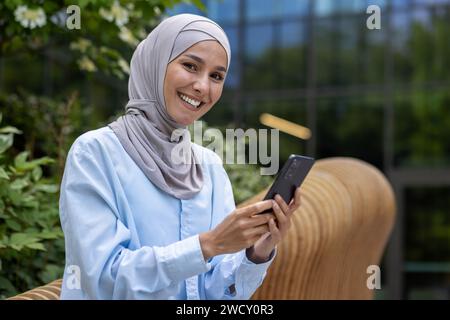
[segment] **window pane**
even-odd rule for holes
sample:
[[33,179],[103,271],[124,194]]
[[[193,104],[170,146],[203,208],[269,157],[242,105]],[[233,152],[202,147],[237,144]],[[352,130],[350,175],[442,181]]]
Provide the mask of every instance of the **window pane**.
[[258,57],[264,54],[273,44],[272,42],[273,38],[273,30],[272,25],[268,24],[252,25],[247,27],[245,31],[246,52],[246,56],[252,58]]
[[238,36],[238,27],[234,26],[224,26],[223,28],[227,36],[230,43],[231,50],[232,54],[237,54],[240,49],[239,47]]
[[361,31],[364,24],[364,19],[357,17],[349,17],[339,21],[338,29],[339,31],[339,36],[337,45],[338,49],[336,53],[336,59],[338,59],[338,69],[337,73],[340,85],[347,84],[361,84],[364,80],[364,73],[360,71],[364,69],[363,51],[363,40]]
[[[405,259],[409,262],[425,262],[446,263],[450,265],[450,187],[443,187],[441,188],[406,188],[405,193],[406,240],[405,247]],[[433,271],[432,267],[428,270],[425,267],[423,271]],[[446,271],[450,272],[450,268]],[[436,268],[435,271],[440,271]]]
[[[247,128],[260,128],[271,129],[260,123],[259,117],[263,113],[268,113],[306,127],[306,103],[303,99],[287,100],[273,99],[275,100],[264,99],[266,100],[252,100],[247,102],[246,109],[245,123]],[[306,149],[306,141],[282,132],[279,132],[279,149],[280,163],[281,163],[288,159],[289,155],[293,153],[304,154]]]
[[166,16],[170,16],[183,13],[188,13],[195,14],[203,16],[206,16],[206,13],[203,12],[195,6],[196,5],[190,4],[180,3],[175,6],[171,9],[172,8],[168,8],[166,11]]
[[342,13],[363,13],[367,10],[366,9],[369,4],[377,4],[376,2],[368,1],[371,3],[367,4],[365,0],[340,0],[335,2],[338,8],[338,11]]
[[383,101],[377,97],[355,97],[349,98],[319,99],[317,105],[317,133],[315,133],[317,138],[317,157],[321,158],[337,156],[342,156],[355,157],[366,161],[382,169],[383,153]]
[[394,73],[394,80],[404,82],[412,78],[413,66],[410,57],[411,53],[408,47],[410,39],[411,25],[411,20],[412,20],[410,12],[396,12],[392,16],[392,35],[391,39],[393,55]]
[[368,3],[364,0],[314,0],[314,11],[315,15],[320,16],[326,16],[338,13],[359,13],[364,14],[368,5],[377,5],[383,8],[386,6],[386,0],[373,0]]
[[395,97],[394,104],[395,121],[394,144],[394,162],[396,166],[403,167],[444,167],[450,165],[450,146],[449,142],[450,132],[450,94],[447,90],[437,91],[427,91],[417,90],[403,95],[399,94]]
[[385,80],[385,52],[386,48],[385,43],[385,39],[387,35],[383,26],[381,30],[372,30],[364,29],[363,33],[365,38],[363,46],[364,48],[360,58],[363,60],[364,71],[362,74],[365,83],[370,84],[382,84]]
[[297,16],[302,15],[306,15],[308,14],[309,6],[309,1],[307,0],[278,0],[280,1],[276,1],[276,12],[281,16],[288,16],[293,15]]
[[393,17],[393,39],[392,39],[394,59],[394,79],[404,82],[424,83],[439,80],[446,80],[450,79],[450,48],[447,41],[450,37],[450,30],[448,22],[450,17],[450,11],[432,15],[431,9],[418,9],[407,13],[396,13]]
[[442,5],[449,4],[450,2],[449,0],[415,0],[415,3],[419,5]]
[[276,17],[299,16],[303,16],[307,15],[309,8],[309,0],[246,0],[246,17],[250,20],[254,20],[272,18]]
[[251,20],[269,18],[274,16],[275,14],[274,10],[275,4],[275,0],[246,0],[246,6],[245,10],[246,14],[246,18]]
[[314,11],[315,15],[320,16],[326,16],[332,14],[335,10],[335,6],[336,0],[318,0],[314,1]]
[[275,62],[275,53],[272,48],[273,30],[272,26],[268,24],[250,26],[245,30],[246,42],[246,58],[245,60],[244,87],[252,89],[264,89],[273,88],[276,83],[276,75],[277,65]]
[[239,78],[237,73],[238,71],[237,69],[239,65],[238,62],[238,58],[237,56],[232,54],[232,56],[229,70],[227,74],[227,77],[225,81],[225,87],[228,88],[235,88],[239,86]]
[[408,273],[405,278],[406,295],[407,299],[412,300],[449,300],[450,298],[449,290],[450,286],[450,273]]
[[209,0],[207,4],[208,16],[213,20],[217,22],[227,22],[234,23],[238,21],[239,15],[239,0]]
[[209,127],[222,127],[229,126],[234,120],[234,116],[233,101],[230,95],[225,96],[225,93],[212,109],[203,116],[200,120],[205,121]]
[[305,36],[306,30],[305,24],[300,22],[286,22],[281,24],[280,29],[281,33],[280,42],[280,47],[278,51],[279,61],[276,63],[279,65],[280,75],[279,85],[283,88],[294,88],[305,87],[307,82],[306,66],[307,52],[307,48]]
[[391,6],[395,8],[400,8],[407,7],[411,6],[411,0],[391,0]]
[[316,50],[316,54],[315,58],[316,62],[316,81],[319,86],[325,85],[329,86],[338,83],[337,60],[335,57],[338,45],[338,33],[335,27],[335,22],[331,19],[322,19],[317,20],[314,32],[314,38]]

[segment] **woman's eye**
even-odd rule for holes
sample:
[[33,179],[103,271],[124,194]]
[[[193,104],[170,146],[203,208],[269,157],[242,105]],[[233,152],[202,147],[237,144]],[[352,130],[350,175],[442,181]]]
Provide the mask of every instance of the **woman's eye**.
[[215,80],[219,81],[223,80],[223,76],[221,74],[215,73],[217,74],[213,74],[212,76]]
[[190,70],[195,71],[196,69],[195,65],[194,65],[190,63],[183,63],[183,64],[186,68]]

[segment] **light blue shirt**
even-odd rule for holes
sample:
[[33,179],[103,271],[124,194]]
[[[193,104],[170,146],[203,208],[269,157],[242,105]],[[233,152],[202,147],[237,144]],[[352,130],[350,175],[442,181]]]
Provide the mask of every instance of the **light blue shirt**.
[[275,255],[275,250],[268,262],[256,264],[248,260],[244,250],[236,253],[216,256],[205,263],[199,240],[199,234],[213,228],[235,209],[235,205],[230,182],[218,156],[214,152],[198,145],[194,145],[203,155],[204,187],[193,199],[181,200],[170,196],[153,185],[126,152],[109,126],[85,133],[77,138],[69,151],[61,186],[60,205],[60,218],[65,237],[66,253],[66,265],[60,299],[249,299],[262,282]]

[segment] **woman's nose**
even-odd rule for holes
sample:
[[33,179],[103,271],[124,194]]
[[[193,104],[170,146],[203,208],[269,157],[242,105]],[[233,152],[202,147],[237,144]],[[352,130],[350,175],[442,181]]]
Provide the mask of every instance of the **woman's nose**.
[[204,95],[208,93],[209,87],[209,80],[207,76],[203,76],[197,78],[193,85],[193,89],[202,95]]

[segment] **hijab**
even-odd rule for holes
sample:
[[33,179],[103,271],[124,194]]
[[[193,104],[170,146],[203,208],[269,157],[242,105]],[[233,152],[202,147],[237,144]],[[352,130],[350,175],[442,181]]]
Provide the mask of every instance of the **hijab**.
[[[190,47],[201,41],[210,40],[218,41],[227,53],[228,63],[228,70],[231,55],[229,42],[225,33],[219,25],[207,18],[191,14],[180,14],[165,19],[138,45],[131,59],[128,88],[129,100],[125,108],[126,113],[108,125],[113,131],[125,150],[152,183],[160,189],[178,199],[191,199],[202,189],[204,176],[201,164],[199,160],[201,156],[194,149],[186,126],[176,123],[167,112],[164,96],[164,82],[167,65]],[[189,152],[185,154],[185,160],[182,164],[173,157],[173,151],[181,144],[187,145]]]

